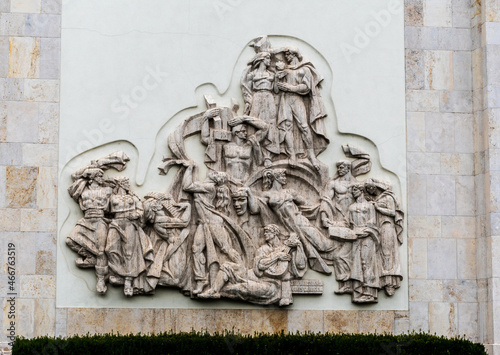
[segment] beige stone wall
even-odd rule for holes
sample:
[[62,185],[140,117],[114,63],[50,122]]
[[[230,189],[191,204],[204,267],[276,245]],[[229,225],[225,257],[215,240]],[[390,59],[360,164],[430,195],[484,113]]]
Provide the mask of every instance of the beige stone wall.
[[[243,332],[284,330],[289,331],[402,332],[421,330],[449,336],[463,334],[470,339],[488,344],[500,344],[500,264],[500,210],[500,156],[499,152],[500,136],[500,0],[406,0],[406,91],[407,113],[408,195],[409,311],[182,310],[139,309],[123,311],[118,309],[55,309],[56,200],[59,99],[61,0],[0,0],[0,244],[0,264],[5,265],[7,243],[14,242],[17,250],[17,334],[29,337],[40,335],[66,335],[112,331],[127,332],[143,332],[234,329]],[[2,267],[0,275],[0,296],[3,302],[2,329],[7,329],[7,269]],[[0,335],[0,343],[7,340],[4,330]]]

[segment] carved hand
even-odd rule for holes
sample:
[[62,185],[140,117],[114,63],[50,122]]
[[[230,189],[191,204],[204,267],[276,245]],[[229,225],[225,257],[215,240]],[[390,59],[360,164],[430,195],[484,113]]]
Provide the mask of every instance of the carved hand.
[[220,108],[213,108],[208,110],[207,110],[204,115],[205,118],[212,118],[220,115]]
[[228,120],[229,127],[230,126],[235,126],[240,124],[244,122],[245,120],[243,116],[238,116]]

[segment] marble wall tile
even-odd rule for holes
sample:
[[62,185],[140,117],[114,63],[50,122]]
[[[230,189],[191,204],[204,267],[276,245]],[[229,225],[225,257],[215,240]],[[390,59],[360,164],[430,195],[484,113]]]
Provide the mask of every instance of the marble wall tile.
[[21,275],[19,278],[20,291],[19,293],[20,297],[25,298],[55,298],[55,276],[49,275]]
[[7,140],[10,142],[32,142],[34,143],[38,141],[38,104],[34,103],[30,103],[13,101],[9,101],[7,105]]
[[288,331],[292,333],[296,333],[298,331],[302,333],[308,331],[317,333],[318,332],[324,332],[324,316],[323,311],[314,310],[310,311],[298,310],[291,310],[288,312],[287,327]]
[[429,152],[437,152],[441,153],[446,152],[454,153],[455,141],[455,130],[453,129],[455,125],[455,118],[453,114],[441,113],[426,113],[425,119],[426,139],[426,150]]
[[167,309],[153,309],[153,322],[152,333],[157,334],[165,332],[175,332],[175,310]]
[[414,90],[421,90],[425,88],[425,59],[424,51],[420,50],[410,50],[410,49],[406,51],[405,59],[406,57],[406,88]]
[[231,331],[242,334],[253,334],[252,317],[252,312],[249,310],[233,310],[235,309],[227,310],[219,309],[215,311],[215,331],[222,333],[226,330]]
[[471,153],[467,154],[449,153],[441,153],[441,169],[440,173],[444,175],[474,175],[474,155]]
[[423,19],[424,13],[423,4],[424,0],[405,0],[405,26],[423,26],[424,21]]
[[452,26],[454,27],[471,28],[471,19],[473,14],[472,11],[471,0],[452,0]]
[[468,113],[472,111],[472,91],[444,91],[441,93],[440,104],[440,110],[443,112],[449,112]]
[[457,215],[472,216],[476,213],[475,208],[475,203],[474,176],[456,176],[456,211]]
[[394,311],[372,311],[360,310],[358,317],[358,327],[360,333],[392,333],[394,332]]
[[5,208],[7,209],[0,209],[0,231],[4,232],[5,231],[19,231],[21,226],[21,222],[19,216],[19,210],[15,209],[9,209]]
[[442,27],[437,29],[437,40],[438,44],[436,49],[446,50],[463,51],[472,50],[472,38],[470,29],[458,28],[448,28]]
[[41,11],[42,13],[61,14],[62,0],[41,0]]
[[23,165],[32,166],[48,167],[57,165],[57,148],[58,148],[56,144],[22,144],[23,152]]
[[24,94],[25,98],[29,101],[44,102],[59,102],[59,80],[27,79],[24,82]]
[[407,90],[406,97],[407,111],[414,112],[438,112],[439,110],[440,93],[436,91],[428,90]]
[[6,78],[8,77],[9,69],[9,37],[0,37],[0,78]]
[[39,103],[39,122],[38,143],[57,143],[58,136],[59,120],[59,103]]
[[190,332],[194,329],[196,331],[206,331],[213,332],[215,328],[215,310],[195,310],[195,311],[188,309],[176,309],[175,312],[175,332]]
[[23,209],[20,214],[21,224],[21,230],[24,231],[56,231],[56,209]]
[[64,308],[57,308],[56,311],[55,332],[55,336],[58,337],[66,337],[67,335],[67,314],[68,310]]
[[60,50],[61,42],[60,38],[41,38],[40,43],[40,63],[39,78],[44,79],[58,79],[60,76]]
[[35,336],[54,336],[55,334],[56,313],[55,304],[55,298],[47,299],[39,298],[41,299],[35,299],[34,320],[34,332]]
[[[282,330],[287,332],[288,316],[288,310],[267,310],[251,310],[252,323],[252,327],[255,331],[259,332],[270,333],[276,333]],[[326,316],[326,310],[325,313],[325,331],[328,331],[326,324],[327,323]]]
[[358,319],[359,313],[357,310],[353,311],[328,311],[324,311],[324,332],[341,333],[358,333]]
[[9,77],[14,78],[38,78],[39,76],[40,39],[32,37],[9,37]]
[[439,238],[441,235],[441,216],[417,216],[410,215],[408,218],[408,234],[409,238],[426,238],[424,239],[433,238]]
[[443,280],[443,292],[444,290],[443,300],[446,302],[477,302],[477,282],[474,278],[474,280]]
[[453,54],[453,90],[472,90],[472,55],[470,51],[454,51]]
[[0,98],[6,101],[20,101],[24,100],[24,79],[16,78],[2,78],[0,81]]
[[484,24],[485,28],[485,37],[486,35],[485,41],[490,45],[500,45],[500,22],[488,22]]
[[446,175],[427,175],[427,213],[430,215],[455,215],[456,211],[456,196],[455,177]]
[[36,190],[37,196],[37,207],[41,209],[52,208],[57,208],[57,168],[53,167],[40,167],[38,173]]
[[410,302],[409,306],[409,310],[410,330],[419,332],[417,331],[428,332],[429,330],[429,306],[428,302]]
[[11,0],[10,9],[11,12],[28,13],[40,13],[41,9],[41,0]]
[[22,161],[22,145],[19,143],[0,143],[0,165],[21,165]]
[[441,170],[441,155],[438,153],[414,152],[408,152],[407,157],[407,169],[409,173],[422,174],[439,174]]
[[0,36],[24,36],[24,31],[26,20],[26,15],[21,13],[0,13]]
[[25,20],[23,32],[24,36],[41,37],[60,37],[61,29],[61,15],[55,14],[47,14],[43,13],[41,14],[27,14]]
[[425,51],[425,89],[430,90],[453,90],[454,85],[453,76],[453,51]]
[[428,244],[428,261],[427,270],[429,279],[457,279],[457,254],[456,239],[441,239],[429,239]]
[[6,187],[7,189],[6,182],[6,166],[1,166],[0,164],[0,209],[6,207]]
[[[130,308],[125,311],[119,308],[108,308],[103,310],[103,315],[104,319],[103,326],[103,331],[107,333],[131,334],[135,334],[142,332],[143,322],[147,322],[148,318],[144,314],[145,309],[137,308]],[[152,321],[150,316],[149,321]]]
[[429,332],[449,337],[455,335],[458,327],[458,313],[457,304],[453,303],[441,302],[431,302],[429,305]]
[[408,214],[412,216],[420,216],[426,214],[426,175],[410,174],[408,176],[408,190],[413,192],[408,195]]
[[67,308],[67,336],[77,335],[94,334],[102,334],[104,330],[105,316],[105,309],[97,308]]
[[35,167],[22,167],[8,166],[6,169],[6,191],[5,198],[6,206],[10,208],[36,208],[37,184],[39,169]]
[[472,51],[472,79],[473,89],[479,89],[483,88],[483,80],[484,70],[483,59],[484,61],[483,54],[483,49],[479,48]]
[[407,112],[407,135],[408,139],[407,144],[407,148],[408,152],[425,152],[425,112]]
[[441,236],[444,238],[471,239],[476,238],[476,222],[475,217],[471,216],[441,216]]
[[409,268],[409,277],[413,279],[427,279],[427,239],[421,238],[410,238],[408,241]]
[[474,153],[474,122],[473,115],[469,114],[454,114],[455,123],[454,130],[454,134],[455,152],[462,153]]
[[451,27],[452,23],[452,0],[424,0],[424,26],[431,27]]

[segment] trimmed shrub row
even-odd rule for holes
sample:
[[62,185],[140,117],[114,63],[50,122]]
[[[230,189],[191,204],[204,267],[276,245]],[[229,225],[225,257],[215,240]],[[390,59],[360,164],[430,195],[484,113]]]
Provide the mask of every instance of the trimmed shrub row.
[[12,350],[12,355],[34,355],[39,354],[56,355],[86,355],[105,354],[109,355],[172,354],[269,354],[348,354],[373,355],[388,354],[392,355],[415,354],[486,354],[484,346],[461,338],[447,338],[421,333],[400,335],[356,334],[321,334],[307,333],[287,334],[283,332],[275,334],[240,335],[233,332],[211,334],[194,332],[188,333],[164,333],[156,335],[123,335],[115,334],[76,336],[68,338],[41,337],[30,339],[16,338]]

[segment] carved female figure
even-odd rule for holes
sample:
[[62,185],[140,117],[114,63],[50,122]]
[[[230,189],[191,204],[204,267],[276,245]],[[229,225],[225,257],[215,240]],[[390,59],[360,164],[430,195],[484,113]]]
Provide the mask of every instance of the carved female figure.
[[377,213],[377,225],[380,231],[380,240],[381,244],[380,253],[382,267],[380,278],[381,287],[383,287],[387,295],[392,296],[396,289],[400,287],[400,283],[402,279],[401,267],[398,248],[402,241],[403,219],[403,213],[389,183],[372,178],[366,180],[366,190],[374,202],[374,206]]
[[284,188],[287,182],[285,169],[266,169],[263,174],[263,186],[265,190],[262,196],[264,203],[274,212],[281,224],[288,232],[297,234],[304,247],[305,252],[309,260],[309,264],[312,269],[329,275],[331,271],[317,251],[326,252],[330,252],[333,248],[332,240],[328,239],[322,235],[322,233],[312,225],[308,219],[302,215],[298,206],[305,205],[306,201],[300,194],[293,190]]
[[248,67],[242,75],[241,86],[245,103],[245,115],[260,118],[268,124],[267,130],[261,132],[257,137],[258,141],[264,140],[263,144],[264,150],[264,166],[267,167],[271,166],[271,154],[280,155],[279,132],[277,126],[277,107],[275,101],[275,94],[277,91],[274,72],[270,70],[271,62],[271,54],[268,52],[260,52],[248,63]]
[[353,247],[353,263],[350,277],[353,283],[353,288],[352,301],[356,303],[370,303],[377,302],[378,290],[380,288],[379,277],[380,266],[377,251],[379,243],[378,236],[378,231],[376,228],[376,219],[375,210],[373,204],[367,201],[363,195],[363,184],[355,184],[352,188],[353,195],[356,200],[349,208],[349,219],[353,230],[357,237]]
[[125,296],[131,296],[135,293],[140,293],[144,291],[138,287],[134,287],[133,283],[147,268],[146,260],[149,265],[153,258],[153,249],[150,241],[141,228],[141,219],[143,215],[143,206],[139,198],[130,189],[129,179],[125,177],[118,177],[114,179],[116,185],[114,192],[110,199],[110,213],[114,214],[113,219],[110,224],[106,248],[106,253],[108,257],[108,264],[113,273],[118,276],[110,278],[112,283],[119,284],[124,283],[124,292]]

